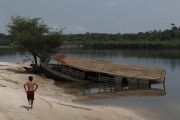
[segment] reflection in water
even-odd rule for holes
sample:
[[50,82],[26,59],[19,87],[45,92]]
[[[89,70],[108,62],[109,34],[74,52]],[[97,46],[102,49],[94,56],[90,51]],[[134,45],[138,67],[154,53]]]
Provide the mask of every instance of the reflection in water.
[[13,55],[17,54],[17,50],[16,52],[13,48],[0,48],[0,56]]
[[22,54],[18,53],[15,49],[11,48],[0,48],[0,61],[9,62],[18,62],[23,61],[24,57]]
[[76,82],[68,83],[68,86],[65,87],[66,91],[66,93],[70,94],[74,94],[78,96],[85,96],[89,98],[86,99],[91,99],[90,97],[95,96],[97,96],[93,98],[98,98],[98,96],[99,94],[102,99],[103,95],[106,95],[103,97],[107,97],[124,96],[158,96],[162,96],[166,95],[165,89],[162,84],[163,89],[157,88],[152,88],[151,86],[152,84],[147,83],[149,84],[139,82],[139,84],[130,84],[125,80],[126,82],[123,84],[119,84],[115,82],[107,83],[102,83],[86,82],[84,83],[80,82]]

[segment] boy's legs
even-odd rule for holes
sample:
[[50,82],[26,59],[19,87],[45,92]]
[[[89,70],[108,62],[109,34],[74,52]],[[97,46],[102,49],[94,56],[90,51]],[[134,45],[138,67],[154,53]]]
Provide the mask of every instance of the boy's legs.
[[33,107],[33,100],[31,100],[31,110]]
[[29,104],[30,105],[31,105],[31,101],[33,100],[28,100]]
[[31,107],[30,107],[32,110],[33,106],[34,94],[34,92],[30,91],[32,92],[29,92],[27,96],[29,104]]
[[28,101],[30,106],[32,107],[30,107],[32,110],[33,106],[33,100],[30,100]]

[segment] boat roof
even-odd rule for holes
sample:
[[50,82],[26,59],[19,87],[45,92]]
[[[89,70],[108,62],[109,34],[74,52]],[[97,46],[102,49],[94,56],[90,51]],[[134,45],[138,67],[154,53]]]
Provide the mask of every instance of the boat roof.
[[89,59],[83,58],[74,57],[70,56],[61,55],[58,55],[54,56],[54,58],[55,60],[62,63],[63,64],[84,70],[88,71],[92,71],[101,73],[105,73],[111,75],[123,77],[136,79],[153,80],[160,80],[164,78],[166,74],[166,72],[164,69],[157,67],[151,67],[134,65],[126,64],[112,63],[114,62],[101,61]]

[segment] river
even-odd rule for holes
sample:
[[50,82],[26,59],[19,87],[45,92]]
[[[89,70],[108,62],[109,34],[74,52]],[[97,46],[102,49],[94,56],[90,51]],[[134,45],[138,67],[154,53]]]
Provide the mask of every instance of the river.
[[[136,65],[147,66],[153,66],[160,67],[166,70],[167,72],[165,86],[166,90],[166,94],[162,96],[135,96],[127,96],[125,97],[119,96],[120,97],[102,99],[92,100],[82,102],[83,104],[98,105],[105,105],[110,106],[110,105],[118,107],[118,106],[122,106],[136,111],[145,117],[149,120],[180,120],[180,93],[179,95],[180,87],[180,50],[96,50],[74,49],[63,49],[58,52],[61,54],[69,55],[73,56],[82,57],[99,60],[116,62],[119,63],[124,63]],[[24,60],[25,58],[24,56],[11,49],[4,48],[0,48],[0,61],[13,62],[20,62]],[[161,89],[162,85],[153,85]]]

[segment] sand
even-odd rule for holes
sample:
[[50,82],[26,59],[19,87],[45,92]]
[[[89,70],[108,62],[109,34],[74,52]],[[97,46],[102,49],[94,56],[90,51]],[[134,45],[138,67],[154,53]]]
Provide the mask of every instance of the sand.
[[[28,66],[28,63],[18,63],[0,62],[0,105],[1,103],[0,110],[0,120],[76,120],[132,120],[146,120],[138,115],[141,115],[136,113],[136,112],[123,107],[122,108],[118,107],[119,108],[108,106],[98,106],[82,105],[78,103],[73,103],[72,100],[76,98],[75,96],[66,94],[64,93],[64,89],[58,87],[54,85],[54,80],[43,77],[37,75],[31,74],[26,73],[22,66]],[[29,109],[30,107],[27,100],[25,91],[23,87],[24,83],[28,81],[29,74],[33,76],[35,81],[39,86],[35,94],[35,98],[34,105],[33,109]]]

